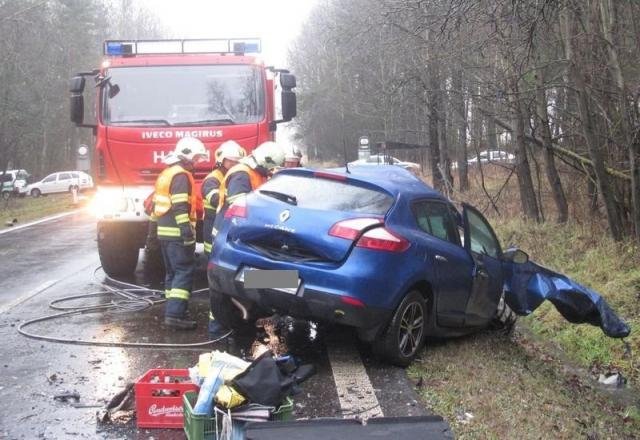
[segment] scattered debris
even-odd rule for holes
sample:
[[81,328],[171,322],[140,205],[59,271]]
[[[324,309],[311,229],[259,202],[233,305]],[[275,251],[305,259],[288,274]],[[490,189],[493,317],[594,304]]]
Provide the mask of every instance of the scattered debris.
[[14,219],[5,221],[5,225],[8,227],[12,227],[14,224],[18,223],[18,219],[14,218]]
[[51,384],[57,383],[58,381],[62,382],[62,379],[59,379],[56,373],[54,373],[47,377],[47,381]]
[[53,399],[56,400],[63,402],[67,402],[70,399],[74,399],[77,403],[80,399],[80,394],[76,391],[72,391],[74,392],[65,392],[57,394],[53,396]]
[[134,404],[134,383],[128,383],[125,388],[125,389],[116,394],[106,405],[104,409],[96,412],[96,417],[98,424],[101,424],[118,421],[126,421],[132,418],[135,413]]
[[456,416],[457,421],[462,424],[467,424],[471,422],[475,417],[472,413],[460,411]]
[[627,380],[621,373],[617,372],[613,373],[600,374],[599,377],[598,382],[608,388],[623,388],[626,384]]

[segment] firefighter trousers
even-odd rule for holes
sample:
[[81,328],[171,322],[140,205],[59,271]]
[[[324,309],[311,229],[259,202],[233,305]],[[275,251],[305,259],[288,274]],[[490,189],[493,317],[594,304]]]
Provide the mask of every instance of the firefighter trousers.
[[162,254],[166,272],[165,279],[165,296],[167,300],[165,308],[165,316],[176,318],[184,318],[186,313],[193,283],[195,268],[195,245],[191,245],[185,246],[182,241],[176,241],[160,240]]

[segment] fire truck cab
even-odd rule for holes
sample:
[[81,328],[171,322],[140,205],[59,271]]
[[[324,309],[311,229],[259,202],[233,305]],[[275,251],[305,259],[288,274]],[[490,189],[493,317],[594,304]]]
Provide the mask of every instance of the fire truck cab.
[[[214,168],[214,152],[222,142],[232,139],[242,145],[248,153],[263,142],[274,139],[277,124],[291,120],[296,115],[295,77],[287,71],[266,67],[259,57],[261,43],[259,39],[203,39],[197,40],[147,40],[105,41],[103,49],[104,59],[99,69],[76,74],[70,81],[70,117],[75,126],[92,128],[96,146],[91,153],[92,169],[97,186],[93,207],[97,220],[97,240],[100,259],[105,273],[115,276],[133,273],[136,267],[140,248],[145,246],[149,220],[144,211],[143,202],[151,193],[157,177],[164,168],[163,158],[182,137],[197,137],[207,146],[210,160],[198,165],[194,172],[198,195],[200,182]],[[95,89],[92,115],[85,121],[85,94]],[[198,239],[203,238],[199,222]],[[95,87],[85,87],[93,79]]]

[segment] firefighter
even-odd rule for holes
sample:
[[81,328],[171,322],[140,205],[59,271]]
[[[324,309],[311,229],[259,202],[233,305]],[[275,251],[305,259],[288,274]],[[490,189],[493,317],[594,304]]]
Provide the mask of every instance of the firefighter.
[[212,246],[211,232],[213,228],[215,218],[219,199],[219,190],[225,175],[228,170],[238,163],[238,161],[246,155],[245,150],[232,139],[221,144],[215,153],[216,167],[210,174],[206,176],[202,184],[201,191],[204,207],[203,227],[204,237],[204,252],[208,259]]
[[[248,156],[240,160],[238,164],[231,168],[227,173],[220,188],[217,214],[212,232],[212,240],[214,240],[224,220],[224,215],[229,206],[236,200],[244,196],[264,183],[275,169],[284,165],[285,157],[285,151],[283,147],[271,140],[260,145]],[[228,298],[215,290],[210,289],[210,311],[209,332],[212,340],[229,333],[228,328],[233,325],[234,307]]]
[[192,171],[195,163],[206,159],[207,152],[203,143],[195,138],[187,137],[179,140],[175,148],[163,161],[169,166],[159,175],[155,185],[155,193],[153,197],[153,215],[157,221],[157,232],[166,271],[165,282],[165,324],[176,329],[190,330],[196,328],[196,322],[187,317],[188,302],[192,288],[195,265],[195,243],[196,197],[194,181]]

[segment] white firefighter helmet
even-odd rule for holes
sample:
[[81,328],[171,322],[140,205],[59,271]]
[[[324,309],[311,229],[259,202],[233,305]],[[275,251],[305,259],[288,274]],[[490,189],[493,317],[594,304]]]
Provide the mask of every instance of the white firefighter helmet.
[[258,146],[252,153],[252,155],[258,165],[270,170],[284,165],[285,159],[285,149],[280,145],[272,141],[267,141]]
[[174,150],[166,156],[164,162],[170,165],[177,163],[180,161],[197,162],[206,158],[207,152],[205,145],[199,139],[191,137],[184,137],[177,142]]
[[232,140],[229,140],[222,143],[216,151],[215,156],[216,163],[219,167],[223,162],[226,159],[238,162],[242,158],[246,156],[246,151],[236,142]]

